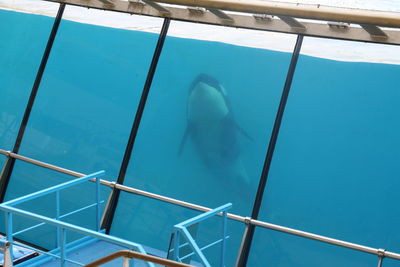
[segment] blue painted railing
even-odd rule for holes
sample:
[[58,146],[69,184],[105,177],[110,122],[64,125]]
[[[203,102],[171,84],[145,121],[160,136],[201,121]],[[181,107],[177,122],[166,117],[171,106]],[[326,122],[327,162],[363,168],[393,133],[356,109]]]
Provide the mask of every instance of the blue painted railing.
[[[0,205],[0,210],[5,211],[6,229],[6,238],[10,245],[10,251],[13,251],[12,246],[14,243],[14,236],[34,229],[45,224],[57,227],[57,248],[49,252],[47,252],[18,243],[18,246],[25,247],[43,254],[44,257],[40,264],[55,258],[60,260],[61,266],[65,266],[66,262],[70,262],[79,265],[85,265],[67,258],[67,252],[82,247],[83,243],[88,244],[88,238],[97,239],[112,243],[120,246],[146,254],[142,246],[139,244],[104,234],[100,232],[101,210],[100,206],[103,202],[100,198],[100,177],[104,175],[104,171],[101,171],[82,177],[45,189],[5,202]],[[63,215],[60,214],[60,191],[67,188],[81,184],[95,179],[96,184],[95,203]],[[56,218],[51,218],[30,212],[22,209],[16,208],[14,206],[51,193],[56,193]],[[85,228],[61,221],[60,219],[92,207],[96,206],[96,231]],[[13,216],[16,215],[32,219],[40,222],[40,223],[17,232],[13,233]],[[66,239],[66,230],[84,235],[87,239],[78,240],[67,244]],[[153,267],[154,263],[146,263],[150,266]]]
[[[225,266],[225,259],[226,241],[229,237],[227,234],[227,211],[233,206],[229,203],[204,213],[185,221],[178,224],[174,226],[174,240],[173,249],[169,252],[173,252],[173,259],[176,261],[181,262],[191,256],[196,255],[200,261],[205,267],[209,267],[211,266],[207,259],[203,253],[203,249],[204,250],[211,247],[221,243],[220,262],[220,266],[223,267]],[[205,246],[201,248],[198,246],[195,240],[187,228],[214,216],[216,216],[220,213],[222,213],[222,238]],[[180,248],[189,245],[193,252],[182,257],[180,257]],[[181,237],[185,239],[188,242],[182,245],[181,246],[180,242]]]

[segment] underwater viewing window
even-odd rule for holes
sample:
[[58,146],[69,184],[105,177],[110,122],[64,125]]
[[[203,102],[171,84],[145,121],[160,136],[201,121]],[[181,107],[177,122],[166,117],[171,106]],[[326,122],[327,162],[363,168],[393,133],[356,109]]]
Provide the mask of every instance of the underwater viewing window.
[[[100,26],[79,23],[62,19],[32,111],[20,149],[21,154],[53,164],[76,170],[83,173],[101,169],[107,169],[107,179],[116,180],[137,105],[140,96],[157,39],[157,34],[144,32],[116,29]],[[7,191],[6,200],[56,184],[69,178],[45,169],[16,162]],[[69,200],[70,206],[78,208],[90,194],[81,194],[78,199],[71,194],[65,193],[64,197]],[[66,6],[65,14],[80,12],[85,15],[88,9]],[[85,216],[70,221],[85,226]],[[135,18],[123,13],[120,17],[130,19],[133,26],[135,25]],[[31,36],[31,40],[47,40],[47,36]],[[110,189],[102,189],[102,198],[107,199]],[[35,238],[35,243],[40,244],[45,238]],[[161,23],[161,19],[152,19]],[[42,27],[37,23],[34,27]],[[25,239],[31,241],[28,235]],[[45,201],[41,205],[46,206]]]
[[[215,207],[229,202],[233,203],[232,211],[241,215],[250,215],[266,151],[285,80],[291,54],[247,47],[212,41],[213,37],[213,30],[221,27],[190,24],[192,30],[190,37],[194,38],[195,32],[207,31],[208,35],[198,36],[201,40],[206,36],[208,41],[167,36],[155,75],[141,123],[124,185],[131,186],[154,193],[209,207]],[[161,227],[152,231],[144,231],[139,224],[130,224],[124,215],[127,206],[135,207],[132,197],[125,194],[120,197],[110,233],[125,238],[151,242],[158,249],[165,249],[173,225],[181,220],[181,213],[165,211],[174,207],[145,199],[141,201],[149,202],[147,208],[138,210],[134,215],[157,221],[158,210],[170,214]],[[242,234],[243,225],[233,228],[233,223],[227,226],[231,233],[228,261],[233,265]],[[258,31],[236,31],[239,36],[243,32],[257,40]],[[170,26],[171,30],[186,23],[172,21]],[[159,238],[146,239],[146,235],[152,236],[156,232]],[[290,40],[294,47],[295,35]],[[280,39],[274,34],[275,41]]]
[[[327,17],[346,15],[347,9],[335,12],[311,8],[285,9],[292,16],[269,15],[240,10],[240,3],[231,3],[227,10],[204,7],[121,1],[86,1],[82,4],[100,9],[79,7],[66,0],[59,4],[28,0],[20,1],[0,0],[0,35],[0,70],[0,198],[3,202],[101,170],[106,170],[104,180],[91,183],[21,204],[19,208],[51,218],[61,216],[62,222],[140,243],[149,254],[176,260],[191,252],[177,236],[183,224],[194,254],[186,256],[185,262],[198,264],[196,257],[215,265],[226,260],[226,266],[374,266],[385,258],[384,267],[398,266],[398,262],[386,258],[400,259],[398,227],[400,222],[398,202],[400,146],[399,92],[400,50],[398,37],[400,19],[388,13],[381,22],[366,10],[358,12],[349,25],[343,22],[331,23]],[[56,227],[41,225],[28,232],[20,229],[33,227],[33,217],[25,219],[17,215],[9,225],[19,239],[44,249],[55,249],[59,240]],[[301,10],[318,13],[316,18],[295,17]],[[211,216],[222,210],[227,211],[227,232],[221,216]],[[68,241],[76,241],[82,234],[68,234]],[[267,2],[258,2],[256,7],[266,11]],[[179,255],[170,254],[180,243],[182,247]],[[372,18],[375,23],[362,24],[364,18]],[[0,234],[5,232],[6,225],[0,222]],[[341,38],[377,43],[345,41]],[[5,222],[4,213],[0,211],[0,221]],[[217,0],[214,4],[228,4]]]
[[[0,64],[1,68],[0,77],[0,149],[12,149],[23,115],[24,110],[39,66],[54,19],[51,17],[35,15],[29,15],[13,11],[5,10],[0,10],[0,15],[2,23],[0,23],[0,34],[1,38],[0,47]],[[49,3],[50,6],[58,6],[57,4]],[[30,41],[36,39],[35,43]],[[12,1],[4,1],[12,3]]]
[[[349,62],[319,58],[301,55],[299,60],[276,148],[264,197],[260,219],[274,223],[368,246],[378,246],[396,250],[400,241],[400,236],[396,234],[400,223],[398,203],[400,199],[398,192],[400,182],[398,178],[400,154],[399,149],[400,121],[398,117],[400,96],[398,76],[400,65],[362,62]],[[400,62],[400,47],[395,47],[397,51],[390,60]],[[305,37],[304,48],[316,41]],[[340,41],[326,41],[334,44],[340,49]],[[347,42],[342,41],[344,49],[349,46]],[[366,48],[370,44],[361,44]],[[332,263],[332,266],[344,265]],[[373,52],[375,47],[370,47]]]
[[[341,266],[364,267],[376,267],[377,260],[376,256],[340,247],[330,245],[312,240],[307,239],[261,228],[256,228],[252,246],[248,262],[248,266],[298,266],[317,267],[322,266],[326,267]],[[384,266],[388,266],[385,259]]]

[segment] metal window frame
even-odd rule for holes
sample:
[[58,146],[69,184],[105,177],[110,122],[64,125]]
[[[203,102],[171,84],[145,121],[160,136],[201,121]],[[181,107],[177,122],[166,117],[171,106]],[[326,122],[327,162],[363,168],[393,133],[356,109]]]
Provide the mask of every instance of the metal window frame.
[[[267,150],[262,171],[260,178],[251,216],[252,219],[258,219],[265,190],[275,149],[284,113],[289,95],[298,60],[303,42],[303,36],[299,34],[297,39],[289,66],[280,102],[274,123]],[[247,264],[249,253],[255,230],[255,226],[251,224],[247,227],[240,249],[237,262],[237,266],[246,266]]]
[[307,36],[388,44],[400,45],[400,17],[399,13],[343,8],[335,8],[316,5],[305,5],[263,1],[217,0],[144,0],[127,0],[43,0],[85,7],[147,16],[169,18],[175,20],[225,26],[285,33],[300,34]]
[[[62,3],[61,2],[50,34],[41,61],[31,92],[20,126],[18,132],[12,151],[15,153],[18,153],[30,116],[33,107],[39,88],[47,63],[49,57],[53,46],[66,5],[67,4]],[[0,174],[0,203],[4,201],[7,189],[15,163],[15,158],[8,158],[5,165]]]
[[[169,27],[170,23],[170,19],[165,17],[159,36],[152,59],[142,93],[138,107],[136,112],[135,117],[130,134],[124,154],[119,173],[116,183],[123,184],[131,157],[134,146],[139,128],[140,124],[147,100],[158,63]],[[119,189],[114,187],[108,203],[106,208],[107,208],[102,225],[102,228],[105,228],[107,235],[110,231],[111,227],[117,206],[120,194]]]

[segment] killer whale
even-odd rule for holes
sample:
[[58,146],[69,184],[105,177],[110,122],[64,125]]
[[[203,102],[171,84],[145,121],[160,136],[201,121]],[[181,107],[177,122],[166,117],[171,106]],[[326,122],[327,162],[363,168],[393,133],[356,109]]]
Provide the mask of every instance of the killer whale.
[[194,79],[189,88],[188,93],[186,111],[186,125],[177,154],[180,156],[188,139],[191,139],[197,153],[206,167],[211,170],[217,175],[239,178],[249,183],[248,177],[240,156],[240,148],[238,138],[239,134],[250,140],[253,140],[244,129],[239,126],[235,119],[226,89],[215,78],[205,74],[200,74]]

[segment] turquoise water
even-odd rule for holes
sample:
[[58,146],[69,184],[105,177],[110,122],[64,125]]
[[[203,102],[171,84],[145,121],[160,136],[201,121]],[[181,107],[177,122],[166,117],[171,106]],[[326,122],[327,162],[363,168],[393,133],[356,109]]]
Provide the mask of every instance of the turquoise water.
[[[400,67],[395,65],[345,62],[314,58],[302,55],[299,60],[281,129],[259,218],[275,223],[366,245],[399,251],[400,238],[397,227],[400,221],[398,202],[399,146],[399,83],[397,77]],[[233,202],[233,213],[245,216],[250,215],[265,155],[286,76],[291,54],[206,41],[167,37],[147,103],[124,184],[152,192],[210,207]],[[154,34],[116,29],[63,21],[55,42],[20,150],[21,154],[88,174],[104,168],[110,181],[116,179],[137,106],[158,36]],[[0,10],[0,19],[18,27],[0,27],[0,34],[7,37],[0,44],[0,66],[0,148],[11,149],[53,19],[45,17]],[[248,266],[376,266],[376,257],[257,228]],[[142,197],[122,192],[111,229],[111,234],[166,251],[173,225],[199,213]],[[24,163],[17,163],[5,198],[10,199],[71,178]],[[227,91],[222,99],[220,90],[208,100],[190,96],[191,83],[201,72],[211,76]],[[90,186],[63,194],[65,212],[91,201]],[[243,224],[229,222],[228,266],[233,266],[243,231]],[[216,239],[220,221],[215,219],[199,227],[198,238],[202,244]],[[25,240],[49,248],[54,246],[44,238],[55,233],[51,228],[24,235]],[[200,127],[184,143],[181,154],[179,150],[188,123],[193,116],[208,126],[206,131]],[[68,221],[93,228],[92,210],[73,218]],[[50,216],[52,208],[47,199],[26,207]],[[203,117],[213,118],[228,108],[231,115],[228,124],[211,120],[201,121]],[[219,250],[211,249],[206,255],[214,263]],[[209,148],[205,151],[198,148],[199,140]],[[30,223],[17,219],[18,228]],[[397,262],[389,262],[384,266],[396,266]],[[110,190],[103,189],[103,199]]]

